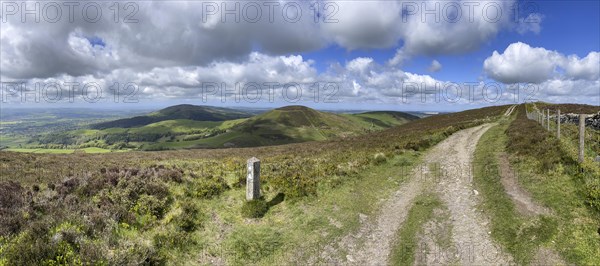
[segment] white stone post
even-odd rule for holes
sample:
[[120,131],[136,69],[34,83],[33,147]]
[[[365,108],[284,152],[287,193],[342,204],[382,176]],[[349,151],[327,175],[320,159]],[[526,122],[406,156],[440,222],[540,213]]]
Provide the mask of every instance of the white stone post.
[[247,162],[247,177],[246,198],[248,201],[252,200],[256,200],[260,198],[260,160],[252,156]]

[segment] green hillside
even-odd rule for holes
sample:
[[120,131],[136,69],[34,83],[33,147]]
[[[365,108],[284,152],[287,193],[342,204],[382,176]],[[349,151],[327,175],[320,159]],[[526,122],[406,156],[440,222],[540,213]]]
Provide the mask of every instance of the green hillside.
[[420,118],[417,116],[402,112],[388,111],[375,111],[373,112],[368,112],[357,114],[348,115],[349,118],[354,120],[358,122],[367,123],[365,126],[371,127],[375,129],[382,129],[391,127],[403,124]]
[[170,120],[184,119],[196,121],[220,121],[231,120],[249,117],[252,115],[251,114],[233,109],[204,106],[198,106],[186,104],[172,106],[144,116],[138,116],[130,118],[122,119],[106,122],[96,124],[91,127],[94,129],[121,128],[127,128],[143,126],[163,121]]
[[232,109],[187,105],[178,105],[154,112],[147,115],[95,124],[87,128],[44,134],[31,139],[28,144],[11,148],[19,148],[18,151],[25,151],[29,149],[43,150],[52,149],[81,149],[93,147],[111,150],[158,150],[199,148],[250,147],[274,145],[312,141],[320,141],[359,135],[396,126],[418,119],[418,117],[401,112],[381,111],[356,114],[337,114],[322,112],[303,106],[289,106],[276,109],[251,117],[249,113]]
[[225,133],[210,137],[188,141],[158,143],[149,145],[144,148],[154,150],[167,149],[190,148],[245,147],[275,145],[310,141],[320,141],[337,138],[341,138],[363,134],[376,130],[384,129],[403,124],[410,121],[418,119],[418,117],[399,112],[373,112],[358,114],[345,114],[341,115],[319,111],[303,106],[289,106],[280,108],[249,118],[230,128]]

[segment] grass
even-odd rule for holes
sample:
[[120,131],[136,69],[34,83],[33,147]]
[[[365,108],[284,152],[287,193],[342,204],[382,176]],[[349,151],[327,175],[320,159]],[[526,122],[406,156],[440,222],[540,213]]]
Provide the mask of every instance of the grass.
[[549,244],[557,233],[557,222],[555,218],[547,216],[523,217],[516,210],[514,204],[506,192],[501,182],[500,171],[497,159],[498,153],[503,152],[508,138],[504,133],[511,122],[503,118],[496,126],[489,129],[482,137],[475,151],[474,177],[475,185],[482,195],[483,199],[481,208],[490,218],[491,235],[496,240],[510,253],[518,264],[526,264],[530,263],[539,246]]
[[[244,205],[244,189],[238,189],[226,192],[221,198],[211,200],[205,203],[208,209],[214,210],[218,219],[207,223],[206,228],[201,237],[209,242],[214,243],[211,239],[225,237],[223,245],[217,244],[210,249],[209,253],[221,253],[225,249],[228,264],[238,265],[247,264],[290,264],[305,262],[311,257],[319,255],[323,246],[348,233],[357,229],[360,225],[359,214],[371,215],[375,214],[379,207],[380,199],[387,197],[403,183],[407,177],[408,170],[419,161],[419,153],[412,152],[396,156],[378,166],[374,166],[354,176],[349,180],[342,184],[333,183],[325,184],[320,187],[316,196],[304,198],[300,201],[296,200],[286,200],[269,208],[268,212],[260,219],[249,221],[240,216],[240,211]],[[232,252],[231,247],[239,245],[244,246],[248,244],[239,239],[238,235],[248,234],[248,231],[262,230],[267,227],[272,233],[265,233],[263,238],[254,235],[253,240],[259,243],[271,243],[273,235],[277,235],[282,240],[275,250],[261,257],[246,256],[245,253]],[[222,227],[222,223],[231,226],[231,231],[224,236],[214,235]],[[274,191],[265,193],[265,199],[271,199],[277,196]],[[402,169],[407,171],[398,171]]]
[[443,204],[437,195],[433,193],[426,193],[418,196],[415,200],[414,204],[409,211],[408,215],[405,222],[396,234],[396,239],[388,261],[390,265],[413,265],[415,262],[415,253],[419,247],[419,243],[417,238],[418,234],[422,232],[424,224],[428,221],[433,219],[434,215],[434,210],[438,208],[442,208]]
[[[491,218],[492,237],[504,246],[506,250],[512,254],[518,264],[529,264],[537,248],[543,246],[555,249],[568,262],[580,265],[591,265],[600,261],[600,237],[597,232],[600,218],[597,211],[587,204],[585,195],[586,183],[582,182],[577,171],[579,167],[562,149],[561,143],[534,121],[525,118],[524,107],[519,107],[513,121],[502,121],[483,135],[475,151],[474,180],[483,197],[483,209]],[[516,212],[514,204],[505,192],[500,180],[496,154],[506,150],[510,154],[511,162],[517,173],[519,185],[530,193],[535,201],[550,208],[552,214],[547,216],[525,217]]]
[[0,135],[0,147],[16,147],[20,145],[24,145],[27,143],[28,139],[27,137],[11,135]]

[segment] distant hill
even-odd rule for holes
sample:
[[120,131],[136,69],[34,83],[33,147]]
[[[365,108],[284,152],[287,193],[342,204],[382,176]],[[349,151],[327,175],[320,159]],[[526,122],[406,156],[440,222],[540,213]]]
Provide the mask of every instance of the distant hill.
[[364,127],[356,127],[355,123],[347,117],[330,113],[322,112],[303,106],[290,106],[272,110],[263,114],[258,115],[249,119],[234,128],[244,133],[248,133],[269,139],[278,140],[324,140],[332,137],[355,133]]
[[419,119],[418,116],[402,112],[392,111],[372,111],[374,112],[369,112],[354,114],[355,117],[362,118],[364,121],[372,123],[372,124],[383,128],[387,128],[408,122]]
[[400,125],[419,118],[416,116],[400,112],[391,112],[381,111],[356,114],[337,114],[319,111],[303,106],[289,106],[275,109],[255,115],[250,111],[241,111],[233,109],[204,106],[184,105],[176,105],[145,115],[94,124],[89,127],[42,135],[32,138],[30,143],[43,147],[54,145],[82,148],[94,147],[106,149],[131,149],[152,150],[202,148],[245,147],[263,146],[312,141],[318,141],[360,135]]
[[183,119],[197,121],[223,121],[251,117],[250,113],[232,109],[215,107],[190,105],[188,104],[184,104],[173,106],[143,116],[139,116],[95,124],[90,127],[93,129],[121,128],[130,128],[143,126],[163,121]]
[[317,141],[363,134],[376,130],[388,128],[418,119],[416,116],[399,112],[371,112],[359,114],[337,114],[322,112],[303,106],[288,106],[269,111],[250,118],[228,129],[226,133],[197,141],[193,148],[240,147],[275,145],[297,142]]

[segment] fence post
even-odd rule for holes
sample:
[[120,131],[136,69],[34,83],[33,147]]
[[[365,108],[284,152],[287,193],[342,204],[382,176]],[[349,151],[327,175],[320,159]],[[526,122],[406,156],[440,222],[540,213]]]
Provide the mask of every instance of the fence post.
[[550,131],[550,111],[551,110],[547,109],[547,122],[546,120],[547,126],[547,130]]
[[543,128],[545,125],[545,114],[543,113],[545,113],[542,109],[541,114],[541,124]]
[[581,164],[584,160],[584,149],[585,129],[585,119],[586,115],[582,114],[580,114],[579,117],[579,155],[578,160]]
[[260,198],[260,160],[252,156],[247,162],[247,167],[248,171],[247,176],[246,198],[249,202],[249,200],[256,200]]
[[561,121],[561,113],[559,109],[557,111],[557,137],[560,141],[561,133],[560,129]]

